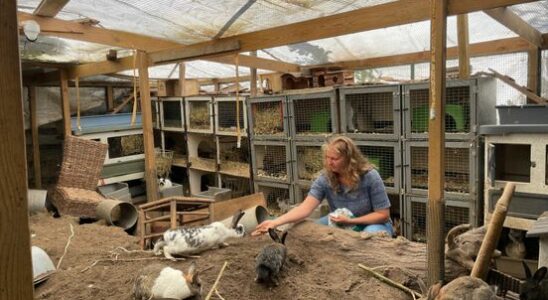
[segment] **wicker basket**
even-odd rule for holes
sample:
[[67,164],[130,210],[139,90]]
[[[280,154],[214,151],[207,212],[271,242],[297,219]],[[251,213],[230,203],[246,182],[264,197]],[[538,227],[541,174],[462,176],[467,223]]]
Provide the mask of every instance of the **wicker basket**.
[[94,191],[97,186],[103,166],[107,151],[108,145],[98,142],[75,137],[71,136],[67,136],[64,143],[62,164],[59,177],[57,184],[58,186],[84,189]]

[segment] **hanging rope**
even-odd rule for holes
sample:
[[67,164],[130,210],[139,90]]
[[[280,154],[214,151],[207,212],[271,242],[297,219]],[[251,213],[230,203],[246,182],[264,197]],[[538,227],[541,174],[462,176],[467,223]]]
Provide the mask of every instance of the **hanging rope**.
[[137,107],[137,86],[136,82],[137,78],[136,73],[136,69],[137,51],[135,48],[133,52],[134,53],[133,58],[133,107],[130,125],[134,126],[136,121]]
[[235,62],[236,82],[236,126],[237,132],[236,130],[237,136],[237,148],[239,149],[241,146],[241,142],[240,121],[240,108],[239,103],[240,105],[239,90],[239,54],[235,55]]
[[80,132],[82,130],[80,120],[80,100],[79,81],[79,77],[76,77],[75,80],[76,93],[77,109],[77,127]]

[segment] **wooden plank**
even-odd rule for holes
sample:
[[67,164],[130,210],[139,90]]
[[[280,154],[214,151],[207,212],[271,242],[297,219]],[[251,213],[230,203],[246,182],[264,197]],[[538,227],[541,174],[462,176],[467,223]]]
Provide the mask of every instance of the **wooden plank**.
[[[301,72],[299,65],[257,57],[252,55],[238,55],[239,63],[240,66],[246,66],[258,69],[270,70],[284,73],[295,72]],[[221,57],[209,58],[208,61],[212,61],[227,64],[234,64],[234,58],[231,56],[225,56]]]
[[530,25],[509,9],[504,7],[494,8],[494,9],[487,10],[483,11],[492,18],[508,28],[529,42],[533,46],[538,47],[542,47],[543,39],[542,34],[536,29]]
[[114,95],[113,86],[107,86],[105,91],[106,95],[106,102],[107,112],[112,110],[114,106]]
[[[250,68],[250,80],[249,78],[250,84],[250,94],[253,98],[253,96],[257,96],[257,69],[255,68]],[[252,51],[251,54],[252,57],[256,57],[257,55],[257,51]],[[244,80],[240,77],[239,78],[240,80]]]
[[179,88],[178,93],[180,93],[176,96],[185,96],[186,94],[186,66],[184,62],[180,62],[182,63],[179,63],[179,73],[178,80]]
[[457,18],[458,43],[459,71],[459,78],[463,79],[467,79],[470,75],[470,66],[469,43],[469,38],[468,15],[466,14],[456,16]]
[[444,263],[444,208],[445,156],[445,136],[444,119],[446,52],[447,10],[447,0],[432,0],[430,9],[431,21],[431,49],[429,103],[429,111],[428,170],[428,186],[427,225],[427,239],[428,249],[427,256],[428,284],[432,285],[439,281],[444,279],[445,268]]
[[65,136],[71,135],[71,118],[70,103],[68,81],[68,73],[64,70],[60,70],[60,84],[61,104],[63,116],[64,132]]
[[21,70],[19,54],[19,43],[17,17],[17,1],[2,1],[0,5],[0,65],[3,69],[0,73],[0,130],[3,140],[0,144],[0,192],[2,196],[0,214],[0,234],[2,241],[0,245],[0,299],[34,299],[33,290],[33,281],[29,224],[27,206],[27,180],[24,120],[23,111],[23,102],[21,80]]
[[139,86],[142,116],[143,138],[145,154],[145,175],[147,195],[147,201],[150,202],[158,200],[158,195],[159,195],[157,182],[154,143],[154,139],[152,125],[152,117],[151,104],[148,72],[149,60],[145,52],[139,51],[137,53],[137,60],[139,75]]
[[[124,99],[121,104],[120,104],[112,110],[111,114],[115,114],[121,111],[128,103],[134,99],[134,95],[132,91],[131,94]],[[137,97],[139,97],[139,93],[138,91]]]
[[55,17],[70,0],[42,0],[38,6],[33,13],[35,15],[45,17]]
[[485,75],[495,77],[499,79],[513,88],[524,94],[529,98],[535,102],[539,104],[544,104],[548,103],[548,99],[545,99],[535,94],[526,87],[518,85],[513,78],[510,77],[499,73],[493,69],[489,68],[489,71],[492,73],[486,72],[478,72],[478,74],[483,75]]
[[153,52],[148,55],[151,62],[151,64],[167,63],[191,59],[203,58],[219,56],[224,53],[231,52],[239,52],[240,48],[240,42],[234,39],[221,41],[209,42],[197,46],[189,45],[191,46],[178,47],[174,50],[168,50]]
[[[527,82],[527,88],[536,95],[540,95],[540,88],[541,66],[540,62],[541,60],[541,52],[539,48],[535,46],[531,46],[528,52],[527,51],[528,57]],[[527,102],[530,103],[536,102],[528,96]]]
[[36,86],[29,86],[29,101],[30,121],[31,133],[32,137],[33,157],[34,184],[36,189],[40,189],[42,180],[41,175],[41,162],[39,146],[39,135],[37,117],[37,97]]

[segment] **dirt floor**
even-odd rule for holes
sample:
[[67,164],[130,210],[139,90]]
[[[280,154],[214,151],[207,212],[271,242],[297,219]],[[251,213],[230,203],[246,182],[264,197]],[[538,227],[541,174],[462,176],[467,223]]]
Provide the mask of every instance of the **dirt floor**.
[[[101,222],[79,225],[77,219],[65,216],[55,219],[46,213],[31,216],[32,245],[40,247],[47,252],[55,264],[63,257],[59,270],[45,282],[36,287],[35,299],[129,299],[133,280],[138,271],[150,263],[160,263],[186,271],[191,261],[195,261],[203,284],[203,299],[208,294],[225,261],[229,263],[216,287],[223,299],[412,299],[410,295],[373,277],[359,267],[360,263],[369,267],[379,267],[374,255],[367,255],[367,244],[388,238],[375,237],[365,240],[356,233],[304,222],[292,228],[289,232],[286,241],[290,258],[282,271],[279,287],[266,287],[255,282],[255,256],[264,245],[271,242],[268,235],[229,240],[230,246],[204,252],[197,258],[174,262],[153,256],[150,252],[128,252],[124,250],[139,250],[138,238],[127,234],[121,228],[105,226]],[[71,231],[69,223],[73,225],[74,235],[71,239],[66,252],[63,256]],[[210,299],[222,299],[215,295]],[[391,277],[399,277],[394,272]],[[378,270],[383,271],[382,265]]]

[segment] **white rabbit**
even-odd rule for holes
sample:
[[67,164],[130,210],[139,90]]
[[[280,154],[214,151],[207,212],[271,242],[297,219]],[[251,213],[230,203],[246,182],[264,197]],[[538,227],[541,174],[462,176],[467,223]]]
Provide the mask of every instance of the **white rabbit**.
[[168,188],[173,186],[173,185],[172,181],[168,178],[163,178],[163,177],[159,179],[159,185],[160,189],[163,189]]
[[132,295],[132,299],[139,300],[157,299],[161,298],[178,299],[185,299],[191,296],[201,295],[202,291],[202,285],[197,273],[194,261],[189,268],[186,275],[180,270],[159,264],[155,264],[149,265],[142,269],[136,277],[133,284]]
[[220,246],[225,246],[224,241],[229,238],[234,237],[243,237],[245,233],[245,229],[243,225],[238,223],[245,213],[239,209],[233,216],[231,224],[229,228],[220,222],[216,222],[200,227],[183,227],[176,229],[170,229],[163,233],[163,239],[155,244],[154,249],[154,254],[159,255],[163,252],[165,257],[172,260],[176,260],[172,255],[178,255],[193,254]]

